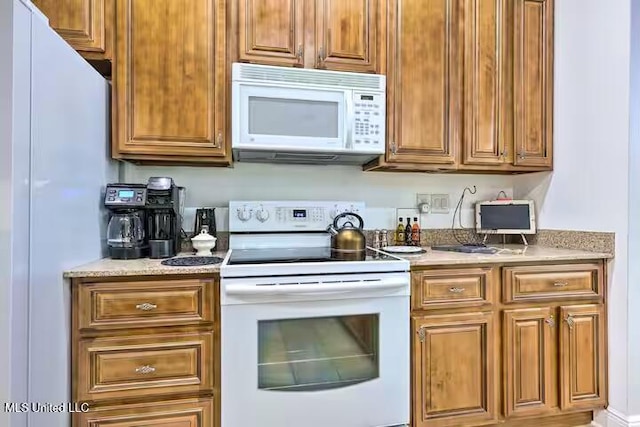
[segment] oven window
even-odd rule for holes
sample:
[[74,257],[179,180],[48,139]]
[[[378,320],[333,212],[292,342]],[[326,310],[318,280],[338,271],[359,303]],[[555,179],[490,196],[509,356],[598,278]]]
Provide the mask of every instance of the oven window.
[[290,391],[317,391],[344,387],[374,379],[379,376],[379,319],[378,314],[349,316],[258,321],[258,388],[265,390]]
[[249,96],[249,134],[308,137],[339,138],[339,112],[340,106],[339,102],[331,101],[302,100]]

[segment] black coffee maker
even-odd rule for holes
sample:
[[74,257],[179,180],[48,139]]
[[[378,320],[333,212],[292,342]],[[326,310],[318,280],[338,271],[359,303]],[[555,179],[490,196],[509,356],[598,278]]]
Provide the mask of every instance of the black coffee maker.
[[185,193],[185,188],[176,186],[172,178],[166,177],[151,177],[147,184],[147,197],[146,208],[147,224],[146,228],[147,232],[150,258],[170,258],[180,252],[182,236],[182,223]]

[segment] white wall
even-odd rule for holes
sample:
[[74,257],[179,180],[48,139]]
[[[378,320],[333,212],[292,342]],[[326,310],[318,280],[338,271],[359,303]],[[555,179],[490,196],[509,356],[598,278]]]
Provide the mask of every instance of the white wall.
[[514,190],[516,197],[534,197],[539,208],[539,227],[547,229],[566,229],[616,232],[616,250],[609,290],[609,406],[623,414],[629,414],[627,382],[628,369],[627,332],[627,288],[628,174],[627,158],[629,147],[630,0],[607,1],[601,0],[557,0],[556,4],[555,69],[555,93],[554,172],[516,177]]
[[[501,189],[512,195],[512,176],[456,175],[413,173],[362,172],[360,168],[352,166],[313,166],[236,163],[233,168],[197,167],[155,167],[124,164],[124,179],[128,182],[146,182],[150,176],[172,176],[177,184],[187,188],[186,206],[193,207],[214,206],[226,206],[229,200],[345,200],[364,201],[368,208],[415,208],[417,193],[450,194],[450,213],[421,216],[421,226],[432,228],[450,228],[453,211],[464,188],[468,186],[477,186],[476,196],[466,195],[463,215],[465,227],[472,225],[471,207],[474,200],[493,200]],[[395,227],[395,221],[392,214],[386,224],[376,223],[375,227]]]

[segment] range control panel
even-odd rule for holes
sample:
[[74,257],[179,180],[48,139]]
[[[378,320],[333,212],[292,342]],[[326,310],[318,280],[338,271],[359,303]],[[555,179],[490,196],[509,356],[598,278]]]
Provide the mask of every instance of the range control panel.
[[229,201],[229,232],[273,232],[302,231],[324,231],[337,215],[346,212],[352,212],[360,215],[364,212],[365,206],[364,202],[324,201],[261,201]]
[[113,208],[116,207],[139,207],[141,208],[145,206],[147,199],[147,190],[146,185],[116,184],[108,184],[105,193],[105,206]]
[[384,147],[385,141],[385,94],[377,93],[354,92],[353,97],[353,110],[354,112],[352,125],[353,133],[352,137],[354,146],[360,149]]

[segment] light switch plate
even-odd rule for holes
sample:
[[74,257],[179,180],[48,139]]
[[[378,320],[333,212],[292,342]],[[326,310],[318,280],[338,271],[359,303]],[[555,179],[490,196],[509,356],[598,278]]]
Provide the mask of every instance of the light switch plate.
[[449,194],[432,194],[431,197],[431,201],[430,212],[433,214],[447,214],[450,212],[449,199]]

